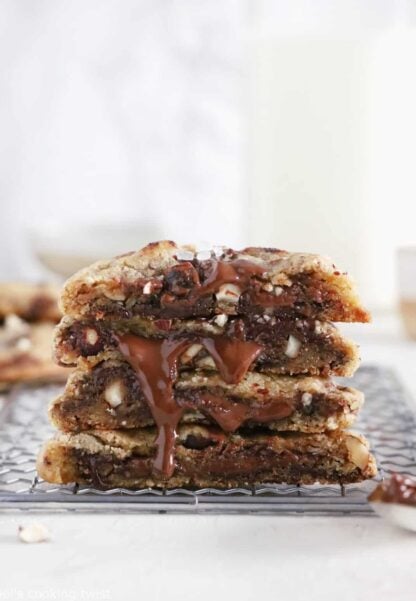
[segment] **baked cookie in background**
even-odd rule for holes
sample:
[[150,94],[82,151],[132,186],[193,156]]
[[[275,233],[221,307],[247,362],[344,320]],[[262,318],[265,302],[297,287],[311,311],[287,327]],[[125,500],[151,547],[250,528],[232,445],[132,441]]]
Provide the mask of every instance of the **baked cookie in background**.
[[61,313],[58,307],[58,302],[60,287],[54,284],[34,284],[26,282],[0,282],[0,319],[3,319],[9,315],[16,315],[26,321],[31,322],[50,322],[57,323],[61,317]]
[[40,285],[25,283],[0,283],[0,389],[6,389],[16,383],[25,382],[66,382],[69,370],[56,365],[52,359],[51,349],[55,325],[60,317],[57,301],[58,288],[53,285]]

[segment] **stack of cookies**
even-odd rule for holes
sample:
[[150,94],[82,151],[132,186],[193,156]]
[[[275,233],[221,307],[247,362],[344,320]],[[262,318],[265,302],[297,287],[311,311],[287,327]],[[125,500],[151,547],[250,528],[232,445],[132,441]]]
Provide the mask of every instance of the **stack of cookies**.
[[103,489],[118,487],[230,487],[269,483],[350,483],[373,477],[377,471],[365,438],[346,430],[353,422],[364,400],[360,391],[336,384],[329,376],[351,376],[359,364],[357,347],[341,335],[331,321],[368,322],[369,316],[361,305],[351,280],[324,257],[265,248],[249,248],[239,251],[223,248],[205,254],[164,240],[110,261],[101,261],[71,277],[62,291],[61,306],[64,315],[55,335],[55,357],[61,365],[76,366],[62,395],[52,402],[49,412],[51,421],[61,432],[45,444],[38,458],[39,475],[51,483],[81,482]]

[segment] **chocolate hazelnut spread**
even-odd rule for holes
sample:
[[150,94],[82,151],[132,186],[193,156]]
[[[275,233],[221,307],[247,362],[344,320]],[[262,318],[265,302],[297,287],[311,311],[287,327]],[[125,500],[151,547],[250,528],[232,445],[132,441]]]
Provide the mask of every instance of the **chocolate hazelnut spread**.
[[228,284],[237,285],[241,294],[252,287],[252,277],[257,276],[264,276],[267,271],[266,267],[262,264],[240,259],[233,259],[229,260],[211,260],[199,263],[200,271],[205,276],[203,282],[200,281],[200,275],[194,265],[189,262],[183,262],[171,270],[167,279],[168,289],[161,297],[161,308],[168,308],[172,311],[180,310],[193,305],[203,298],[218,292],[223,285]]
[[370,502],[396,503],[416,506],[416,480],[396,473],[393,473],[391,477],[378,485],[368,498]]
[[219,336],[214,338],[202,338],[200,342],[210,354],[216,365],[224,381],[228,384],[236,384],[242,380],[252,364],[261,353],[263,347],[255,342],[238,340]]
[[[120,350],[133,367],[141,384],[144,395],[158,429],[158,433],[156,441],[157,451],[153,466],[154,470],[169,478],[175,470],[174,454],[177,427],[185,409],[176,403],[173,392],[173,386],[177,378],[179,356],[190,346],[195,343],[195,338],[181,338],[149,339],[130,334],[118,335]],[[213,340],[201,337],[200,341],[210,353],[226,383],[235,384],[244,378],[252,363],[263,349],[258,343],[218,337]],[[245,419],[240,406],[236,403],[230,403],[224,412],[224,404],[214,409],[214,401],[211,400],[211,411],[215,411],[223,423],[227,423],[230,429],[235,429],[234,424],[242,423]]]
[[[266,423],[270,421],[282,419],[291,415],[294,410],[294,403],[289,401],[277,400],[255,406],[251,405],[247,405],[242,402],[234,402],[226,398],[207,393],[200,395],[197,401],[197,406],[199,410],[208,415],[226,432],[233,432],[242,426],[245,422],[250,421],[261,423]],[[188,404],[180,402],[184,407]]]
[[263,276],[267,271],[266,267],[260,263],[256,263],[241,259],[235,259],[227,261],[210,261],[208,274],[203,284],[193,292],[199,296],[215,292],[224,284],[238,284],[242,291],[249,287],[253,276]]

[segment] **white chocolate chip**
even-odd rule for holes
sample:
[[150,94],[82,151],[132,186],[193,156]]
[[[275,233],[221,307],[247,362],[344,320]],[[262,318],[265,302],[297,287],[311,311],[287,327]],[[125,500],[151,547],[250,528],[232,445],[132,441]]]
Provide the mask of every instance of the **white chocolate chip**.
[[200,351],[203,348],[201,344],[192,344],[191,346],[187,348],[185,352],[181,355],[181,362],[184,363],[188,363],[192,361],[192,360]]
[[302,395],[301,399],[302,403],[305,407],[309,406],[311,403],[313,398],[312,394],[308,392],[304,392]]
[[124,386],[120,380],[116,380],[108,386],[106,388],[104,394],[105,401],[113,408],[117,407],[122,403],[124,396]]
[[86,328],[84,332],[85,332],[85,336],[86,342],[90,345],[95,345],[98,340],[98,335],[97,331],[93,328]]
[[216,298],[218,302],[224,301],[230,303],[237,303],[239,299],[241,292],[240,288],[233,284],[223,284],[219,290],[216,294]]
[[297,357],[298,354],[301,346],[301,342],[294,336],[290,334],[285,352],[285,353],[289,358],[293,358]]
[[273,290],[273,285],[271,283],[267,283],[261,288],[267,292],[272,292]]
[[50,539],[50,532],[46,526],[39,522],[33,522],[25,526],[19,526],[18,531],[18,535],[20,540],[25,543],[37,543],[44,542]]
[[207,356],[198,361],[197,365],[201,368],[213,369],[217,369],[214,361],[211,356]]
[[366,468],[368,464],[369,458],[369,453],[368,449],[361,439],[355,435],[351,433],[349,433],[346,439],[346,444],[349,454],[349,458],[351,462],[362,470]]
[[283,292],[283,288],[279,286],[275,286],[274,288],[274,292],[275,296],[280,296]]
[[146,295],[150,295],[152,291],[152,282],[150,281],[148,281],[143,288],[143,294]]
[[21,352],[25,352],[29,351],[32,346],[32,341],[28,338],[24,337],[24,338],[19,339],[16,344],[16,349]]
[[225,314],[220,314],[215,317],[214,322],[220,327],[224,327],[227,322],[228,318],[229,317]]

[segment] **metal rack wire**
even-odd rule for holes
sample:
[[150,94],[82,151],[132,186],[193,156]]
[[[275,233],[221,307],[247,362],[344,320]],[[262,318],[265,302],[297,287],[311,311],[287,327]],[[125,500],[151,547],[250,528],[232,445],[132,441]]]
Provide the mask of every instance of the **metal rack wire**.
[[[58,511],[185,513],[267,513],[287,515],[292,514],[352,514],[373,515],[366,496],[374,486],[374,481],[344,486],[335,485],[327,486],[318,485],[306,486],[270,485],[244,489],[219,490],[208,488],[194,491],[182,489],[167,490],[153,489],[130,490],[120,489],[101,491],[88,487],[51,485],[39,480],[36,474],[35,461],[40,444],[53,433],[47,420],[46,411],[48,401],[60,392],[56,386],[45,386],[36,388],[19,387],[3,399],[0,411],[0,508]],[[403,389],[394,374],[389,370],[374,366],[363,366],[349,383],[363,390],[366,396],[366,402],[354,429],[362,433],[369,439],[379,467],[378,481],[393,470],[416,476],[416,421]]]

